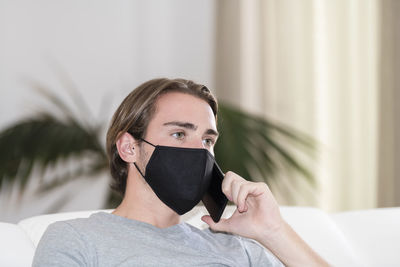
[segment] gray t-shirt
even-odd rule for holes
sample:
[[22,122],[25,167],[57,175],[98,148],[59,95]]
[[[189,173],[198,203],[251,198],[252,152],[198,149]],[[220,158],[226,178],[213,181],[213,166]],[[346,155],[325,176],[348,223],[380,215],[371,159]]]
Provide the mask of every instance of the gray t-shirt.
[[57,222],[49,226],[39,243],[32,266],[164,266],[283,266],[281,262],[270,252],[252,240],[229,234],[212,232],[208,229],[201,230],[186,223],[182,223],[167,228],[161,229],[149,224],[103,212],[92,214],[89,218]]

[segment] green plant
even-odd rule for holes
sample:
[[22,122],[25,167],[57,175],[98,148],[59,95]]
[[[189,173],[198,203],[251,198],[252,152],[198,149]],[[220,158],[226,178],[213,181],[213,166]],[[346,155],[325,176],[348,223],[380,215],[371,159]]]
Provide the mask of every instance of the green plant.
[[[82,116],[74,115],[73,109],[69,107],[57,96],[42,87],[37,86],[49,101],[59,110],[59,115],[46,111],[20,121],[4,130],[0,134],[0,188],[17,183],[23,192],[31,176],[34,167],[43,173],[47,169],[66,159],[87,157],[89,161],[81,164],[73,172],[64,172],[47,181],[41,180],[41,189],[45,191],[83,177],[89,177],[96,178],[100,173],[108,171],[108,166],[104,143],[99,134],[104,130],[102,123],[90,122]],[[300,150],[311,155],[315,147],[313,140],[298,131],[257,116],[252,115],[220,102],[220,111],[218,115],[220,137],[215,149],[216,158],[222,169],[234,171],[250,180],[258,180],[262,179],[266,182],[276,179],[283,166],[300,174],[312,183],[313,179],[312,173],[298,161],[292,152],[296,145],[301,145]],[[115,206],[119,201],[119,197],[110,190],[107,207]],[[75,101],[80,111],[84,108],[85,104]],[[255,171],[262,177],[254,177]],[[292,144],[289,150],[288,144]]]

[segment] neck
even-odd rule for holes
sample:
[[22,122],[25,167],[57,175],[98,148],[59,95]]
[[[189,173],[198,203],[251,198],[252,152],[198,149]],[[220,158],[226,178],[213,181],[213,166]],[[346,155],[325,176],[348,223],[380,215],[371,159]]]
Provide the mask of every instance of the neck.
[[[113,211],[113,214],[127,218],[148,223],[160,228],[166,228],[178,224],[180,221],[180,216],[161,201],[155,194],[150,187],[144,180],[143,178],[137,175],[133,175],[130,178],[128,174],[126,190],[122,203]],[[133,173],[137,174],[137,172]]]

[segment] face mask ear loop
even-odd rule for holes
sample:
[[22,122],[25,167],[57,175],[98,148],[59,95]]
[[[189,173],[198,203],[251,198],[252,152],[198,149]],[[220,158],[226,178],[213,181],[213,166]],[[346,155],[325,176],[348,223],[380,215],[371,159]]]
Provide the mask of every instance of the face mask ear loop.
[[154,147],[157,147],[155,145],[141,138],[140,137],[141,140],[150,145]]
[[[142,172],[141,172],[139,168],[136,164],[135,162],[133,163],[136,168],[143,178],[145,178],[145,177]],[[150,145],[154,147],[157,147],[151,143],[147,141],[142,138],[139,139]]]
[[133,163],[136,168],[143,178],[145,178],[145,177],[138,167],[135,162]]

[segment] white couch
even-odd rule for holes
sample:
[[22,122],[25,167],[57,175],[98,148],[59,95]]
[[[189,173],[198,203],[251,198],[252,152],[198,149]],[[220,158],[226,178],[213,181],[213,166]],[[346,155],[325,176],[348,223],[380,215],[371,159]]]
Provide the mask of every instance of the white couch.
[[[392,208],[357,211],[329,214],[318,209],[305,207],[281,207],[282,214],[287,221],[311,247],[315,250],[333,266],[376,266],[383,267],[400,266],[400,208]],[[25,219],[16,224],[0,223],[0,266],[12,267],[23,266],[30,266],[32,261],[35,249],[43,233],[49,224],[56,221],[88,216],[95,211],[81,211],[37,216]],[[185,221],[197,227],[202,228],[207,227],[200,219],[205,212],[203,207],[199,206],[183,217]],[[228,206],[224,218],[234,211],[234,207]]]

